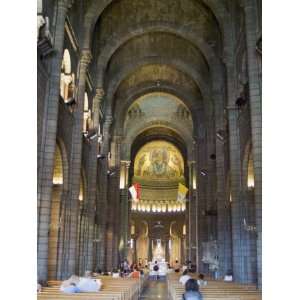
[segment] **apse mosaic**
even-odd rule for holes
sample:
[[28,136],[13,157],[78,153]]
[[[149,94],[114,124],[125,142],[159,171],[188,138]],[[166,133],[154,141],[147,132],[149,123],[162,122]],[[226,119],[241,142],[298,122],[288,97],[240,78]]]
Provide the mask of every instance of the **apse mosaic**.
[[182,156],[178,149],[170,143],[163,141],[154,141],[149,143],[148,143],[142,147],[136,156],[134,166],[134,172],[135,178],[141,178],[144,180],[154,181],[161,180],[178,180],[183,178],[184,172],[184,164]]

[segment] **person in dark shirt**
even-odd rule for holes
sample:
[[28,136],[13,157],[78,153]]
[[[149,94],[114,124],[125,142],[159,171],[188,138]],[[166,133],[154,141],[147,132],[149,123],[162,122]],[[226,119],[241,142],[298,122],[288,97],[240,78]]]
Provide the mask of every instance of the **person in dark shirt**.
[[185,300],[203,300],[202,294],[199,291],[199,286],[197,282],[197,280],[191,278],[191,279],[188,280],[185,285],[185,292],[182,299]]

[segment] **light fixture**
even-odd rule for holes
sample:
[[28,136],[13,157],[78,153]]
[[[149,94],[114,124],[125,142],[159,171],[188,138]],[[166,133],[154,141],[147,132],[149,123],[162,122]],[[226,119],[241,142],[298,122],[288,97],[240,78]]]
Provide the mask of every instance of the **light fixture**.
[[76,103],[75,98],[73,97],[71,97],[65,100],[65,104],[70,105],[72,105]]
[[225,134],[224,130],[220,130],[216,132],[216,135],[219,140],[223,142],[225,141]]
[[106,156],[102,154],[98,154],[97,157],[99,159],[104,159]]
[[200,169],[200,173],[202,176],[206,176],[207,175],[207,171],[203,169],[201,171]]
[[90,130],[92,131],[87,131],[83,132],[83,135],[88,139],[92,140],[96,138],[98,136],[96,131],[94,130]]
[[115,174],[115,171],[112,171],[108,170],[107,173],[107,175],[112,176]]

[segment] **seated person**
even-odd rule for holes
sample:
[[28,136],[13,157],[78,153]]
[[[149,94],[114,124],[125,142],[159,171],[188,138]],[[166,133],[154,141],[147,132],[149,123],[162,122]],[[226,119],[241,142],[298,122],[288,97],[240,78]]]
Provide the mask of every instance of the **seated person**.
[[188,270],[185,270],[182,274],[180,278],[179,277],[179,282],[184,286],[189,279],[191,279],[191,277],[192,276],[188,275]]
[[185,285],[185,292],[183,295],[183,300],[203,300],[202,294],[199,291],[199,286],[196,280],[191,278],[191,279],[188,280]]
[[227,282],[232,282],[233,280],[233,275],[231,270],[228,270],[225,276],[224,277],[224,281]]
[[102,270],[100,268],[96,268],[95,272],[93,272],[94,277],[95,276],[98,276],[102,274]]
[[79,282],[77,285],[78,289],[79,287],[80,292],[97,292],[101,289],[102,283],[100,279],[93,279],[90,271],[86,271],[85,273],[85,277],[80,278]]
[[112,278],[119,278],[120,276],[120,274],[118,270],[117,269],[113,269],[112,274]]
[[129,277],[132,278],[140,278],[140,274],[141,275],[137,268],[135,267],[133,271],[133,272],[130,273]]
[[189,270],[190,273],[196,273],[196,265],[195,264],[191,264]]
[[60,287],[60,291],[66,293],[76,293],[80,292],[80,291],[77,285],[79,282],[79,277],[75,275],[72,275],[70,278],[62,282],[61,286]]
[[107,270],[105,269],[102,274],[104,276],[108,276],[109,274]]
[[174,271],[178,273],[179,271],[180,273],[180,267],[181,267],[177,259],[174,264]]
[[199,279],[198,278],[197,282],[200,288],[201,287],[206,286],[207,285],[207,281],[205,280],[204,279],[204,274],[202,274],[200,273],[198,277]]

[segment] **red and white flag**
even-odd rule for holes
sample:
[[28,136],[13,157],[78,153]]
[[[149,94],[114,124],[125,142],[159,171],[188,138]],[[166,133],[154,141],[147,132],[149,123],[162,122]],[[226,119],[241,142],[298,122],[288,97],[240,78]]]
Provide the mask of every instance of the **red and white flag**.
[[133,201],[138,202],[140,199],[141,192],[141,188],[139,183],[134,183],[129,189]]

